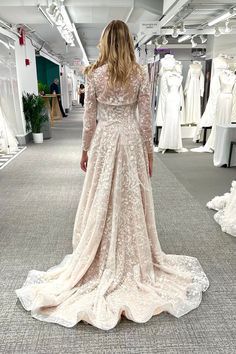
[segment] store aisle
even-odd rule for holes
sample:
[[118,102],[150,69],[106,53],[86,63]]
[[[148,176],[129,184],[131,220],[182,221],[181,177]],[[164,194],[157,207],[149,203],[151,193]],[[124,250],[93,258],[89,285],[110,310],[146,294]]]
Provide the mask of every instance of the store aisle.
[[[32,319],[29,313],[25,312],[16,297],[14,290],[22,285],[29,269],[45,270],[61,261],[65,254],[72,252],[71,242],[74,219],[84,177],[79,167],[82,121],[81,116],[82,110],[76,107],[67,119],[56,123],[53,133],[53,138],[42,145],[30,145],[24,153],[0,172],[0,197],[1,203],[0,216],[3,227],[0,240],[1,258],[2,264],[0,278],[1,289],[0,298],[1,308],[0,353],[15,353],[19,354],[46,353],[54,354],[65,353],[104,353],[140,353],[232,353],[234,348],[233,321],[235,317],[235,269],[236,264],[235,249],[236,239],[222,233],[210,214],[185,185],[186,179],[179,179],[179,164],[184,163],[187,170],[189,166],[187,160],[180,159],[175,169],[168,166],[167,159],[176,161],[173,156],[156,156],[153,179],[152,179],[158,231],[163,250],[168,253],[184,254],[197,257],[208,275],[210,282],[210,289],[205,293],[200,307],[182,318],[177,319],[168,314],[153,317],[150,321],[144,324],[137,324],[124,319],[116,328],[108,332],[101,331],[89,325],[82,324],[70,329]],[[201,162],[196,158],[196,164]]]

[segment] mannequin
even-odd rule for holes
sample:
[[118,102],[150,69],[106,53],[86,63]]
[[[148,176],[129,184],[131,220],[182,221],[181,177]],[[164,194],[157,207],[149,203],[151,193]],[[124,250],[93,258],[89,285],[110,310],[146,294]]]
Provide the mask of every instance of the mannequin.
[[165,73],[165,79],[167,90],[165,106],[165,115],[164,115],[162,131],[161,132],[159,145],[156,151],[164,153],[166,149],[170,149],[175,150],[178,152],[186,151],[186,149],[183,149],[182,143],[181,132],[180,116],[181,100],[181,94],[180,94],[183,77],[181,74],[175,71],[171,72],[172,71]]
[[[229,64],[228,66],[227,56],[224,54],[220,54],[215,58],[213,59],[212,72],[211,79],[210,92],[207,104],[205,110],[204,114],[199,122],[195,132],[193,141],[199,140],[201,132],[202,127],[207,126],[209,127],[212,126],[215,119],[217,99],[220,91],[219,74],[222,70],[228,69]],[[197,149],[193,149],[192,151],[198,151],[198,147]]]
[[201,114],[201,97],[203,97],[204,89],[204,76],[202,70],[202,66],[201,62],[197,61],[193,61],[193,62],[189,67],[187,78],[185,86],[184,93],[186,97],[185,114],[185,124],[197,124],[200,122]]

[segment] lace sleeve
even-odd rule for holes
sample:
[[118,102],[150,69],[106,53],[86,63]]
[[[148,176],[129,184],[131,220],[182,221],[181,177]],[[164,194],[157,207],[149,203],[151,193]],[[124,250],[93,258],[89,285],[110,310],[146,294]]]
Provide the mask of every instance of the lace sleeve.
[[152,126],[151,104],[150,89],[150,87],[148,74],[147,72],[143,70],[142,75],[138,98],[139,123],[141,135],[142,135],[143,142],[145,145],[147,149],[148,154],[152,154],[153,152],[153,147]]
[[82,149],[86,151],[88,151],[90,146],[91,141],[93,137],[96,127],[97,105],[97,103],[95,91],[95,85],[94,83],[92,74],[91,74],[87,76],[85,90],[85,110],[83,118],[83,124],[82,145]]

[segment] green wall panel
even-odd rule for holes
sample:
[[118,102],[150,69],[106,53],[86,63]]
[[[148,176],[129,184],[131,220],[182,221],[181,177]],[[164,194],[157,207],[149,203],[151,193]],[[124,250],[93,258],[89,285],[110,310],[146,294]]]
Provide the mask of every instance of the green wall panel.
[[47,84],[50,88],[50,86],[56,77],[57,78],[60,80],[60,78],[59,65],[56,64],[45,58],[41,56],[36,56],[37,76],[38,82],[40,82],[44,84]]

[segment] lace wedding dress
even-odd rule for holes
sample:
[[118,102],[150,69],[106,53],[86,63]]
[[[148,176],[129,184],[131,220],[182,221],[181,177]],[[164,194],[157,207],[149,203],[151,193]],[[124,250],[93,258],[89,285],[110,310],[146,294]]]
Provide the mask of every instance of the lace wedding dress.
[[216,221],[221,227],[222,231],[236,237],[236,181],[233,181],[232,184],[231,188],[230,193],[226,193],[223,195],[214,197],[211,201],[207,203],[207,208],[217,210],[217,213],[213,216]]
[[[73,239],[73,253],[65,256],[62,262],[46,271],[31,270],[22,288],[15,291],[25,309],[31,312],[33,317],[43,321],[56,323],[70,328],[82,320],[104,330],[110,329],[116,326],[122,315],[135,322],[146,322],[153,316],[165,311],[177,317],[181,316],[199,306],[203,292],[208,288],[208,280],[197,259],[193,257],[163,254],[158,240],[150,180],[148,173],[148,153],[152,153],[152,140],[149,87],[148,76],[143,69],[141,73],[132,75],[128,88],[110,89],[108,83],[107,65],[97,68],[87,79],[83,137],[83,150],[89,150],[89,160],[82,193],[75,221]],[[137,107],[139,112],[139,119],[137,116]]]

